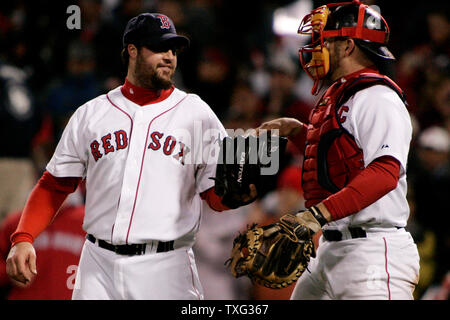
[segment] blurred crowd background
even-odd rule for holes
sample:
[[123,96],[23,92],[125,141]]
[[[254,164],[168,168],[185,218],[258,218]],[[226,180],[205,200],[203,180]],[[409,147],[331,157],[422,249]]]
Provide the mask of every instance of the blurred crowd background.
[[[9,249],[9,236],[14,229],[27,196],[45,168],[67,121],[75,109],[87,101],[122,84],[126,73],[120,59],[122,33],[128,20],[141,12],[159,12],[172,17],[178,32],[191,38],[191,47],[179,55],[175,83],[178,88],[198,94],[212,107],[227,129],[254,128],[264,121],[281,116],[293,116],[305,123],[317,97],[311,95],[312,82],[301,69],[298,59],[298,48],[303,42],[296,33],[302,17],[312,9],[328,2],[313,0],[288,1],[284,0],[238,1],[234,0],[35,0],[13,0],[0,2],[0,178],[0,294],[2,299],[68,299],[73,288],[74,272],[84,236],[81,226],[84,198],[82,188],[67,201],[51,228],[36,239],[39,276],[27,289],[10,282],[5,273],[5,259]],[[420,282],[415,292],[415,299],[447,299],[450,285],[449,261],[450,251],[449,223],[450,73],[449,42],[450,36],[449,5],[447,1],[412,2],[403,0],[391,1],[364,1],[379,7],[391,30],[389,47],[397,59],[391,76],[406,92],[414,130],[408,170],[408,196],[411,212],[408,228],[418,245],[421,258]],[[288,299],[293,286],[280,290],[273,290],[254,285],[247,279],[234,279],[224,265],[232,245],[232,239],[250,223],[270,224],[283,214],[304,208],[300,180],[302,151],[289,144],[287,154],[282,160],[280,173],[269,181],[259,200],[250,205],[232,212],[204,215],[195,249],[199,271],[207,299]],[[73,12],[67,12],[67,7],[76,4],[81,10],[81,29],[69,29],[67,21]]]

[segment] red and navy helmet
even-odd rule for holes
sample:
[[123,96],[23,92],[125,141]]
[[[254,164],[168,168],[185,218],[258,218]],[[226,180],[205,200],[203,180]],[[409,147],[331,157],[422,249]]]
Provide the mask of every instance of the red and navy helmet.
[[360,47],[371,59],[392,60],[396,59],[386,46],[389,39],[390,31],[387,23],[380,13],[372,7],[362,4],[358,0],[351,3],[343,4],[336,7],[331,7],[329,16],[323,32],[323,37],[331,37],[333,36],[353,39],[358,47]]
[[[330,65],[329,52],[324,43],[327,38],[342,38],[353,39],[355,43],[377,66],[381,66],[386,62],[396,59],[386,46],[388,42],[390,33],[388,25],[383,17],[374,8],[364,4],[357,0],[349,2],[332,3],[321,6],[313,10],[303,18],[297,32],[302,35],[307,35],[311,37],[311,42],[303,46],[299,50],[299,54],[300,62],[304,70],[314,81],[312,93],[317,94],[319,90],[319,82],[328,75]],[[313,57],[309,60],[308,58],[309,54]]]

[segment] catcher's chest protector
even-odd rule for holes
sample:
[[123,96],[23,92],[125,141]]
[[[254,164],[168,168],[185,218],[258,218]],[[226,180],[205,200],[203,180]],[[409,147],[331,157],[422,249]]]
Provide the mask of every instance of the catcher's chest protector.
[[363,151],[357,145],[352,135],[342,127],[341,123],[345,120],[342,114],[346,107],[341,105],[358,91],[379,84],[386,85],[393,89],[406,104],[402,90],[390,79],[377,73],[361,73],[342,81],[337,81],[327,90],[311,113],[307,130],[306,145],[302,176],[302,185],[306,202],[306,207],[310,207],[320,202],[332,194],[337,192],[347,185],[358,173],[364,169]]

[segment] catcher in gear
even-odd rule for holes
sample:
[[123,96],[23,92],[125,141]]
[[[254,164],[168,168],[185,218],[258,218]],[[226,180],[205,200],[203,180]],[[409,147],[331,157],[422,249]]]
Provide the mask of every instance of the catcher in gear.
[[[251,233],[235,241],[232,264],[233,270],[237,275],[245,273],[256,279],[263,275],[263,281],[276,287],[287,282],[280,266],[292,274],[292,265],[302,261],[302,252],[298,247],[288,248],[271,240],[284,235],[294,242],[308,241],[313,233],[322,230],[316,257],[311,256],[307,271],[296,282],[291,299],[411,299],[419,277],[419,254],[411,234],[405,228],[410,213],[406,196],[407,189],[406,172],[412,128],[405,98],[401,89],[389,78],[381,73],[379,67],[395,59],[386,46],[389,36],[389,27],[378,11],[355,0],[350,2],[328,4],[315,9],[303,18],[299,28],[299,34],[311,36],[311,43],[300,48],[300,59],[303,69],[314,81],[312,94],[319,94],[323,85],[329,85],[310,114],[309,123],[304,124],[294,118],[280,118],[261,124],[260,129],[278,129],[280,136],[294,138],[306,130],[301,182],[307,210],[293,216],[283,216],[274,227],[262,228],[270,231],[254,240]],[[308,259],[304,252],[303,262]]]

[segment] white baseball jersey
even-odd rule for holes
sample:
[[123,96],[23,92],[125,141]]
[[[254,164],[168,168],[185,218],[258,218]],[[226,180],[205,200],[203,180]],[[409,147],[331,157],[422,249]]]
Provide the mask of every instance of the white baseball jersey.
[[347,226],[402,227],[406,226],[409,215],[409,208],[406,198],[407,187],[406,176],[406,168],[410,142],[412,137],[412,127],[409,114],[404,104],[398,95],[389,87],[382,85],[376,85],[357,92],[339,108],[339,112],[342,125],[354,138],[359,148],[363,150],[365,168],[375,159],[382,156],[392,156],[401,163],[400,177],[396,188],[372,204],[355,214],[327,224],[326,228],[330,227],[334,229]]
[[86,177],[87,194],[85,216],[83,227],[86,232],[100,239],[116,244],[146,243],[155,240],[167,241],[178,240],[192,244],[199,225],[202,203],[198,194],[214,186],[214,181],[208,178],[214,177],[219,147],[218,141],[226,135],[225,129],[209,106],[196,95],[176,89],[164,101],[144,106],[140,106],[125,98],[119,87],[104,95],[100,96],[79,107],[71,118],[63,133],[53,156],[47,166],[47,170],[56,177]]

